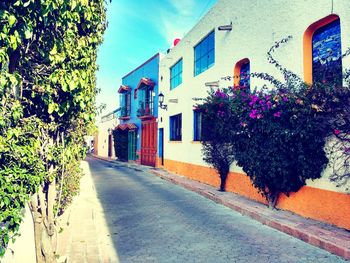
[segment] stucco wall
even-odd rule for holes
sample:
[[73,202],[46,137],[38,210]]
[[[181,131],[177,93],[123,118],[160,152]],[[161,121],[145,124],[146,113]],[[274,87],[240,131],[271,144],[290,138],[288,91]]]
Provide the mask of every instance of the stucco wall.
[[142,78],[148,78],[152,80],[155,84],[153,88],[154,93],[153,104],[153,116],[158,117],[158,84],[159,74],[158,76],[159,61],[162,54],[159,53],[154,56],[126,75],[122,79],[122,84],[131,87],[131,111],[129,120],[121,120],[121,123],[134,123],[138,127],[137,132],[137,146],[136,150],[140,152],[141,144],[141,120],[137,116],[137,111],[139,107],[139,97],[135,98],[134,95],[134,91],[137,87],[139,83]]
[[[232,76],[235,63],[244,58],[249,58],[250,62],[251,72],[268,72],[278,78],[282,77],[273,66],[267,62],[267,52],[275,42],[289,35],[293,37],[291,41],[277,50],[274,56],[286,67],[302,77],[304,72],[303,65],[303,35],[308,26],[322,18],[330,15],[332,11],[340,17],[341,25],[342,48],[343,52],[350,47],[350,3],[346,0],[335,0],[332,7],[332,0],[298,0],[294,1],[284,0],[253,0],[249,1],[227,0],[220,0],[198,23],[160,62],[160,90],[165,96],[165,100],[168,105],[168,111],[160,110],[159,115],[159,128],[164,128],[164,159],[205,166],[201,156],[201,145],[193,141],[193,106],[196,102],[192,98],[206,96],[209,88],[204,86],[205,82],[219,81],[220,87],[232,86],[232,81],[222,81],[221,77]],[[215,29],[215,65],[199,75],[194,76],[194,46],[210,32]],[[169,117],[182,112],[182,142],[169,142]],[[183,58],[183,80],[182,84],[170,91],[170,67],[181,58]],[[343,188],[337,188],[325,175],[322,179],[307,182],[309,186],[340,192],[345,192]],[[232,31],[217,31],[218,26],[230,24],[232,21]],[[261,86],[263,82],[253,78],[251,82],[251,87]],[[343,68],[350,68],[350,58],[346,57],[343,61]],[[240,168],[233,165],[232,172],[243,172]],[[170,103],[168,99],[178,99],[178,103]]]
[[28,206],[26,206],[24,212],[24,217],[19,229],[20,236],[16,238],[16,240],[14,243],[10,242],[5,254],[4,258],[1,259],[0,262],[7,263],[36,263],[35,247],[34,234],[34,229],[32,217]]
[[[109,132],[108,134],[108,129],[114,129],[118,123],[118,120],[115,118],[105,122],[100,122],[98,125],[98,133],[97,137],[98,141],[97,145],[98,149],[98,155],[104,157],[108,157],[108,139]],[[115,157],[114,143],[112,139],[112,158],[116,158]]]

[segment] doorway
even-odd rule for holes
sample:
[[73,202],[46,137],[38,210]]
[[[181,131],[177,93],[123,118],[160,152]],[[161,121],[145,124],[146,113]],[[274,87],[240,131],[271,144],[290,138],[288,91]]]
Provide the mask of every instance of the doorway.
[[141,137],[141,164],[155,167],[156,163],[157,145],[157,123],[154,118],[150,120],[144,121],[142,122]]

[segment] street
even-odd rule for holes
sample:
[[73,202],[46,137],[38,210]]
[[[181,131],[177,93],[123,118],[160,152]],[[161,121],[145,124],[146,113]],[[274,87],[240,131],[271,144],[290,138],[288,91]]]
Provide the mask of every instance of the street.
[[[142,171],[142,167],[136,169],[121,163],[110,163],[89,157],[86,159],[90,168],[96,195],[102,207],[102,211],[117,259],[114,261],[128,262],[271,262],[346,262],[338,257],[264,225],[203,197],[197,194],[163,180],[152,174]],[[104,235],[102,230],[98,235]]]

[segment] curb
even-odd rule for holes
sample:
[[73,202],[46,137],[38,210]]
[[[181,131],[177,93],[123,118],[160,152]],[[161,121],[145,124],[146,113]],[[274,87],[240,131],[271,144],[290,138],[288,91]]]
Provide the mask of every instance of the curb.
[[[197,193],[217,203],[227,207],[277,230],[299,239],[305,242],[339,256],[350,261],[350,231],[343,229],[321,222],[312,219],[308,219],[287,211],[281,210],[272,210],[265,205],[230,192],[219,192],[215,187],[198,182],[179,175],[173,174],[158,168],[151,168],[144,166],[146,171],[174,184],[181,186],[189,190]],[[109,162],[115,162],[113,159],[92,155],[92,157]],[[129,167],[141,165],[124,163]]]

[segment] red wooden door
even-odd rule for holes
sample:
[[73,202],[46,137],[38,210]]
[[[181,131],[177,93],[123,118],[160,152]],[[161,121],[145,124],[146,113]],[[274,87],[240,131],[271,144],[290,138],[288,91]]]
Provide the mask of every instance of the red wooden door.
[[157,145],[157,124],[154,118],[153,120],[142,121],[141,140],[141,164],[155,167],[156,163]]

